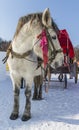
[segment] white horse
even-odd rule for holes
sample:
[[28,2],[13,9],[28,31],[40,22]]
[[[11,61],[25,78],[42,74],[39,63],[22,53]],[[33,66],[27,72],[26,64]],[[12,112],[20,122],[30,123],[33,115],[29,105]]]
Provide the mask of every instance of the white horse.
[[[63,53],[61,50],[61,48],[59,42],[57,38],[56,30],[54,22],[52,24],[52,18],[50,17],[50,13],[49,9],[44,9],[46,10],[42,13],[38,13],[30,14],[20,19],[14,36],[11,44],[12,46],[11,52],[8,58],[8,63],[10,71],[10,74],[13,85],[14,97],[14,101],[13,110],[11,114],[10,119],[14,120],[18,118],[19,114],[19,95],[20,91],[21,79],[23,77],[25,81],[25,92],[26,100],[24,112],[22,117],[22,121],[26,121],[30,119],[31,117],[31,100],[30,102],[31,95],[31,91],[32,87],[33,79],[36,75],[41,75],[41,67],[40,67],[37,69],[36,69],[38,65],[37,57],[40,57],[43,61],[43,54],[42,50],[40,46],[40,39],[37,38],[38,35],[41,34],[42,30],[45,28],[48,33],[47,32],[48,41],[50,42],[52,38],[52,41],[53,45],[50,45],[52,49],[52,53],[51,58],[49,56],[47,57],[49,58],[48,63],[49,64],[54,68],[59,67],[62,65],[63,59]],[[49,36],[50,38],[49,40]],[[53,55],[53,59],[52,57]],[[51,61],[49,60],[51,59]]]

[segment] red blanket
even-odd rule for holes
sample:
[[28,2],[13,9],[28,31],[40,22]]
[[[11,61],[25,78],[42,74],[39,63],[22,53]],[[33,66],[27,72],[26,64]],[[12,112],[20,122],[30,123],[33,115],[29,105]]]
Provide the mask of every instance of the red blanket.
[[61,47],[62,47],[64,55],[65,54],[69,54],[67,55],[71,58],[74,58],[75,55],[73,46],[68,34],[66,30],[64,29],[65,30],[60,30],[58,37]]

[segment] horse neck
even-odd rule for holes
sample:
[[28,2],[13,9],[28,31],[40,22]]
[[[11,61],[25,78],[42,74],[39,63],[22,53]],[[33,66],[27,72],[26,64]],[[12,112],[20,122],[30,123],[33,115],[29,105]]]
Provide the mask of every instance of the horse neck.
[[34,36],[30,35],[29,39],[28,36],[24,36],[26,35],[22,32],[20,32],[17,37],[16,35],[12,42],[12,49],[16,52],[21,53],[19,54],[26,52],[33,49],[32,48],[33,44],[32,46],[33,43],[32,40],[33,42],[33,37]]
[[[14,51],[19,53],[23,53],[27,51],[32,49],[33,48],[33,44],[38,40],[36,37],[37,37],[37,35],[43,30],[39,27],[35,27],[31,28],[29,24],[30,23],[26,24],[22,27],[22,28],[18,34],[18,35],[15,36],[12,43],[12,47]],[[36,39],[36,41],[34,40]]]

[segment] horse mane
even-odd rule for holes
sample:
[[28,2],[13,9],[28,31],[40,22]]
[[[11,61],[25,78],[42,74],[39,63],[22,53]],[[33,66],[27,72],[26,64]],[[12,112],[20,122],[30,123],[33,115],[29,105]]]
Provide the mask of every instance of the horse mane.
[[[19,32],[25,23],[29,22],[31,19],[31,24],[33,20],[38,17],[42,25],[42,14],[44,13],[40,12],[42,13],[34,13],[21,17],[18,22],[14,36],[14,37],[18,35]],[[51,20],[52,18],[52,24],[54,31],[58,34],[59,33],[59,29],[57,25],[54,21],[52,17]]]
[[14,36],[14,37],[17,36],[20,30],[23,26],[23,25],[31,20],[31,24],[32,22],[34,19],[34,18],[38,17],[40,20],[42,25],[42,13],[32,13],[34,14],[30,14],[26,16],[21,17],[18,22]]
[[59,34],[59,27],[58,26],[53,19],[52,17],[52,24],[53,28],[57,35]]

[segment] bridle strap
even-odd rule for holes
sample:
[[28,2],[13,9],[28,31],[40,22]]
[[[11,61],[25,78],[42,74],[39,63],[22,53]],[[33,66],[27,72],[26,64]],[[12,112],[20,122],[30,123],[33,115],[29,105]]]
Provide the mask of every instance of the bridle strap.
[[54,50],[54,54],[56,54],[56,50],[54,45],[52,41],[52,37],[50,36],[50,32],[49,34],[47,27],[46,30],[46,32],[47,38],[50,42]]
[[53,43],[52,38],[55,39],[57,38],[55,37],[51,37],[49,32],[48,31],[47,27],[46,29],[46,33],[48,41],[49,42],[50,40],[51,45],[53,48],[52,54],[55,54],[52,56],[51,54],[51,58],[50,56],[49,61],[53,61],[58,53],[64,52],[61,50],[63,49],[58,49],[57,51]]

